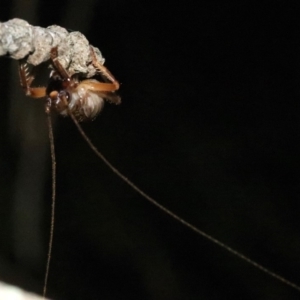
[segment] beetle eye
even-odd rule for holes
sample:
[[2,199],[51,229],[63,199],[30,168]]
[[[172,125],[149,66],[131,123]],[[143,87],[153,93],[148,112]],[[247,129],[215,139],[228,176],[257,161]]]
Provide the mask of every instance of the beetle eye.
[[67,107],[69,103],[70,99],[70,97],[69,93],[65,91],[61,91],[58,95],[54,102],[55,108],[60,112],[64,111]]
[[63,104],[64,105],[68,104],[70,102],[71,98],[69,93],[64,90],[60,92],[57,99],[57,103],[59,102]]
[[69,102],[71,99],[70,94],[68,92],[64,91],[64,95],[63,96],[68,103],[69,103]]

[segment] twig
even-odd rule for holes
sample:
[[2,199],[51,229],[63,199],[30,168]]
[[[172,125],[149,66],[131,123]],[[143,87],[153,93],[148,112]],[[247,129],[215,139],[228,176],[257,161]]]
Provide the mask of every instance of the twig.
[[[64,28],[57,25],[54,25],[44,28],[37,26],[33,26],[24,20],[16,18],[0,24],[0,56],[7,55],[12,58],[18,60],[25,58],[28,64],[35,66],[47,61],[50,59],[50,52],[51,48],[58,46],[58,59],[61,64],[71,75],[79,73],[83,74],[85,78],[89,78],[95,75],[97,71],[91,63],[90,48],[89,42],[83,34],[77,31],[71,32]],[[102,64],[104,64],[104,59],[99,49],[95,47],[93,47],[95,53],[98,61]]]

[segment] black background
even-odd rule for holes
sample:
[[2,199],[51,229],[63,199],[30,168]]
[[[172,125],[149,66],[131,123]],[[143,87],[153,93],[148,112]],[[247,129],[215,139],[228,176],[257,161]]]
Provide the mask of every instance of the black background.
[[[152,1],[97,1],[87,18],[80,13],[90,4],[75,1],[71,16],[75,21],[67,23],[71,2],[53,0],[38,3],[33,25],[46,26],[56,24],[77,30],[83,27],[90,43],[100,48],[106,60],[106,65],[121,83],[122,106],[108,105],[94,122],[83,124],[84,130],[109,160],[131,180],[161,203],[194,225],[288,279],[300,285],[299,160],[299,15],[293,2],[279,1],[246,1],[160,2],[156,4]],[[55,141],[57,157],[57,200],[54,244],[47,295],[55,299],[290,299],[299,299],[298,292],[256,269],[181,225],[148,203],[112,173],[87,147],[70,119],[60,117],[55,120]],[[22,89],[10,84],[17,75],[17,63],[1,57],[0,86],[1,101],[0,122],[1,143],[0,148],[0,205],[0,258],[12,267],[0,274],[1,279],[41,293],[50,222],[51,188],[50,156],[44,166],[47,175],[43,183],[41,228],[44,254],[35,267],[19,262],[13,251],[12,210],[20,152],[19,142],[12,138],[11,123],[17,123],[20,128],[32,106],[37,106],[42,117],[39,130],[42,136],[47,137],[44,103],[22,96],[23,109],[15,121],[8,118],[12,99],[10,90]],[[22,12],[16,13],[12,7],[2,7],[0,17],[2,22],[14,17],[27,18]],[[35,146],[30,154],[33,158],[47,140]],[[31,210],[24,211],[30,218]]]

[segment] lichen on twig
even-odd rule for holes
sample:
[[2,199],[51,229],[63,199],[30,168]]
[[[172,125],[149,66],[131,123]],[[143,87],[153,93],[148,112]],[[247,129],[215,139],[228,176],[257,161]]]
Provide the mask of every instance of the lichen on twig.
[[[44,28],[37,26],[33,26],[24,20],[16,18],[0,24],[0,56],[7,55],[12,58],[18,60],[25,58],[28,63],[34,66],[36,66],[50,59],[50,50],[54,47],[58,47],[58,59],[62,66],[68,71],[70,75],[81,73],[87,78],[94,76],[97,72],[97,71],[91,63],[90,44],[84,35],[78,31],[70,32],[64,28],[57,25],[54,25]],[[92,46],[99,62],[103,65],[104,59],[99,49]]]

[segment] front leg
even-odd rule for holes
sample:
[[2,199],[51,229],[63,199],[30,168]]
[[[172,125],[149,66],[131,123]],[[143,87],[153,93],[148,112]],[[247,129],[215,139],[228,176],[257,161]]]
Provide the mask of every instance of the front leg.
[[41,98],[46,96],[46,87],[31,87],[31,85],[34,79],[34,76],[29,73],[27,65],[25,62],[19,62],[19,70],[20,82],[22,87],[25,92],[26,95],[31,97],[34,98]]
[[67,71],[61,64],[58,60],[58,49],[59,48],[55,47],[51,49],[50,54],[50,58],[52,62],[53,66],[58,73],[61,77],[63,79],[69,79],[70,77],[69,73]]
[[103,78],[104,75],[104,78],[109,80],[111,81],[110,85],[109,83],[104,83],[107,84],[109,91],[111,91],[113,90],[109,87],[112,86],[114,87],[114,91],[119,89],[120,84],[119,83],[105,66],[100,63],[97,59],[93,48],[91,45],[90,48],[92,59],[92,63],[95,68]]

